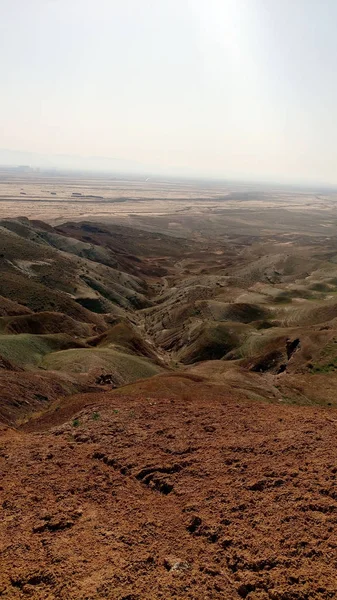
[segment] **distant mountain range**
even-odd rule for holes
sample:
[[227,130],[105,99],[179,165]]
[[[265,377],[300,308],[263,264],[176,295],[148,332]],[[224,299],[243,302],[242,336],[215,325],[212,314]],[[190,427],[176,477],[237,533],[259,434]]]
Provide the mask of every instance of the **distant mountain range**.
[[11,166],[28,165],[35,168],[58,169],[85,170],[108,172],[139,173],[144,173],[153,172],[154,169],[138,162],[108,157],[101,157],[57,154],[41,154],[33,152],[29,152],[5,149],[0,149],[0,166]]

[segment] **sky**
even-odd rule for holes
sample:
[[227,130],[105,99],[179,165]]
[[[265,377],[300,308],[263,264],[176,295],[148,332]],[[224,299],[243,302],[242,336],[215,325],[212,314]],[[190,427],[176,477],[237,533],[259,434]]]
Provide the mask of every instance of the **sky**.
[[65,163],[73,155],[103,168],[108,156],[127,168],[134,166],[156,173],[236,179],[337,183],[337,12],[337,0],[0,0],[0,148],[49,156],[63,155]]

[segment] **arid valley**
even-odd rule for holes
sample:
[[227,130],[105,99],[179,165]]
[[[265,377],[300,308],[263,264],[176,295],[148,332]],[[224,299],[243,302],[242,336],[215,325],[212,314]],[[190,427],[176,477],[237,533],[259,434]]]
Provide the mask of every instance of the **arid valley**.
[[0,181],[0,598],[46,600],[214,600],[321,600],[337,598],[337,410],[337,191],[286,186],[45,172],[2,169]]

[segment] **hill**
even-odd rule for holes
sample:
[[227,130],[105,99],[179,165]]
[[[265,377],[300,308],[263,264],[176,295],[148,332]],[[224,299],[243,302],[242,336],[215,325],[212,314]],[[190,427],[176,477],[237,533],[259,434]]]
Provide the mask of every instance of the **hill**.
[[246,192],[243,211],[229,193],[216,203],[213,195],[193,209],[176,201],[176,209],[155,210],[152,200],[130,216],[126,205],[124,222],[89,220],[52,224],[25,218],[0,220],[0,434],[1,504],[4,518],[0,522],[0,597],[73,600],[112,598],[117,600],[172,599],[323,600],[337,596],[333,558],[336,503],[335,476],[337,461],[335,442],[337,363],[337,238],[327,233],[326,212],[318,225],[316,211],[305,215],[306,195],[296,198],[303,211],[283,207],[284,197],[279,191],[275,212],[249,208],[251,193]]
[[110,392],[74,396],[52,413],[27,425],[24,434],[8,429],[3,433],[1,462],[4,516],[0,524],[1,539],[12,539],[3,558],[0,579],[1,590],[10,598],[28,595],[37,598],[48,595],[62,599],[107,598],[187,598],[238,599],[333,598],[336,590],[334,565],[330,555],[334,542],[334,522],[337,506],[334,494],[335,448],[335,420],[330,411],[246,400],[239,393],[222,389],[205,378],[180,375],[160,376]]

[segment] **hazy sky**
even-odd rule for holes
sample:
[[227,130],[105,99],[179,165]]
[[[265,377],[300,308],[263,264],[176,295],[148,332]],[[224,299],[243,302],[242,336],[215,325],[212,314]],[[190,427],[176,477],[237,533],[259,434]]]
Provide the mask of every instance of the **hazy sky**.
[[165,172],[176,169],[188,174],[337,183],[337,0],[0,0],[0,147],[42,153],[56,153],[114,157],[150,165]]

